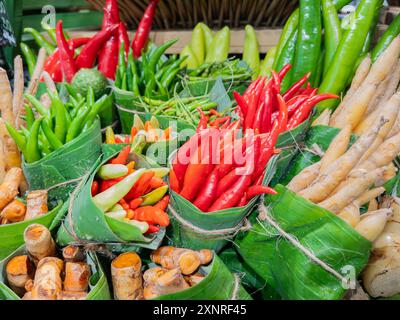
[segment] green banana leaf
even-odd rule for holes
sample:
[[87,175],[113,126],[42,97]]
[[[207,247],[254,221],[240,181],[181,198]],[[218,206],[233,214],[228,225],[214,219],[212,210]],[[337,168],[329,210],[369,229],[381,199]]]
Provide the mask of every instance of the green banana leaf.
[[239,277],[235,278],[235,277],[218,257],[215,255],[212,263],[208,266],[200,268],[200,272],[207,276],[198,284],[185,290],[175,293],[160,296],[153,300],[251,300],[251,296],[246,291],[239,282]]
[[[286,239],[271,225],[260,217],[252,216],[252,227],[249,232],[239,234],[235,241],[239,253],[249,266],[285,299],[324,299],[329,300],[342,298],[346,290],[339,279],[308,258],[305,254]],[[266,197],[265,201],[270,215],[285,232],[290,234],[319,259],[327,264],[345,278],[352,275],[357,276],[367,264],[371,247],[371,242],[364,238],[349,225],[330,212],[308,201],[280,185],[275,186],[278,195]]]
[[[319,161],[321,157],[311,151],[315,146],[325,152],[329,146],[332,141],[340,131],[340,129],[332,127],[321,125],[317,125],[310,128],[304,140],[304,144],[301,148],[301,152],[298,152],[290,164],[285,173],[280,178],[279,183],[285,185],[289,183],[292,179],[294,177],[304,169],[309,166]],[[352,136],[350,143],[350,146],[356,140],[356,136]]]
[[23,236],[24,231],[26,227],[32,224],[38,223],[43,225],[47,227],[51,230],[55,229],[66,212],[68,203],[63,203],[65,204],[60,204],[46,214],[31,220],[8,224],[0,226],[0,261],[6,257],[11,253],[22,245],[24,241]]
[[75,190],[76,194],[71,199],[71,210],[59,229],[57,236],[57,243],[63,246],[76,242],[78,237],[80,241],[87,242],[105,244],[113,248],[118,248],[123,251],[129,249],[133,250],[137,247],[150,249],[154,250],[160,245],[165,233],[165,228],[162,228],[156,235],[148,236],[144,236],[136,226],[105,216],[104,212],[95,205],[92,199],[91,192],[91,187],[96,174],[99,169],[103,164],[107,163],[109,159],[115,156],[115,154],[107,158],[101,157],[98,161],[94,169],[86,179]]
[[301,146],[304,142],[305,137],[310,125],[311,121],[311,115],[307,120],[295,128],[289,131],[287,131],[279,135],[277,143],[276,148],[281,150],[278,161],[277,166],[276,173],[271,182],[272,187],[279,182],[282,178],[286,176],[286,173],[289,166],[294,157],[298,154]]
[[[89,292],[87,296],[86,300],[111,300],[110,292],[106,276],[101,266],[95,253],[93,252],[88,252],[86,255],[87,262],[91,269],[91,276],[89,280]],[[6,266],[9,261],[14,257],[19,255],[23,255],[27,254],[26,250],[25,245],[21,246],[6,258],[0,262],[0,300],[20,300],[21,298],[8,287],[7,284]]]
[[[82,133],[76,138],[35,163],[28,164],[23,161],[23,170],[28,183],[30,190],[48,189],[58,184],[82,177],[90,171],[101,154],[101,142],[102,140],[100,128],[100,122],[97,120],[87,131]],[[66,201],[77,183],[72,183],[49,190],[49,201],[53,204],[59,200]]]
[[[246,206],[231,208],[213,212],[203,212],[195,206],[189,201],[173,191],[170,191],[171,198],[170,203],[171,207],[180,218],[193,225],[204,230],[215,232],[219,230],[235,228],[239,228],[241,224],[244,220],[252,211],[257,202],[259,197],[254,197]],[[204,248],[213,250],[218,253],[226,244],[232,240],[237,232],[233,230],[227,233],[208,235],[203,232],[196,231],[180,222],[170,211],[171,216],[171,224],[168,229],[168,237],[170,245],[189,248],[196,250],[204,249]],[[264,178],[264,184],[268,184],[271,180],[275,172],[275,168],[277,157],[272,157],[266,169],[266,174]]]

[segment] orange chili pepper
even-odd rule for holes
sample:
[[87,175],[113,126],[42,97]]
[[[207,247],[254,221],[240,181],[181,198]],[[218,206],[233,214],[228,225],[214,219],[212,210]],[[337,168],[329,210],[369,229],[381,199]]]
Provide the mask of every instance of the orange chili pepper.
[[172,130],[171,127],[169,127],[165,129],[163,133],[163,139],[166,140],[170,140],[171,130]]
[[170,170],[169,180],[171,189],[177,193],[181,192],[180,191],[180,187],[179,182],[173,169]]
[[163,197],[160,201],[156,203],[153,207],[158,208],[165,211],[168,206],[170,200],[170,196],[168,195],[167,195]]
[[130,220],[134,219],[135,213],[135,211],[131,209],[128,209],[127,211],[126,218],[130,219]]
[[139,197],[143,195],[150,184],[151,179],[154,177],[154,172],[150,171],[149,172],[145,172],[135,184],[130,191],[125,197],[126,200],[130,201]]
[[135,210],[135,215],[134,219],[140,221],[148,222],[149,224],[153,224],[158,225],[162,227],[164,227],[168,226],[170,222],[169,217],[166,212],[158,208],[151,206],[142,206],[144,207],[140,207]]
[[133,161],[129,162],[126,166],[128,169],[128,174],[130,174],[134,172],[135,171],[134,169],[135,165],[135,161]]
[[94,196],[98,193],[99,189],[99,185],[98,181],[94,180],[96,181],[93,181],[91,188],[91,195]]
[[138,208],[143,202],[143,199],[139,197],[140,198],[137,198],[129,202],[129,205],[130,209],[134,210]]
[[150,182],[150,185],[151,189],[156,189],[165,185],[167,184],[162,180],[162,178],[157,177],[153,177]]
[[153,128],[150,121],[146,121],[145,123],[144,130],[147,132],[151,130],[152,128],[153,130]]
[[119,202],[119,203],[123,208],[125,210],[129,210],[130,208],[129,209],[129,204],[124,200],[126,199],[121,199]]
[[130,136],[130,143],[132,143],[134,139],[134,138],[138,132],[137,128],[134,126],[132,126]]

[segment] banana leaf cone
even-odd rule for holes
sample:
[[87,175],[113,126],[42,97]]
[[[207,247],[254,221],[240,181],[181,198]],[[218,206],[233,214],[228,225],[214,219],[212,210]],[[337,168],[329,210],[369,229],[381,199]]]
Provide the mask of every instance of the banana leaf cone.
[[[91,271],[91,276],[89,280],[89,292],[85,300],[111,300],[110,292],[106,276],[101,265],[98,260],[97,255],[93,252],[88,252],[86,255],[86,260],[90,267]],[[0,263],[0,300],[22,300],[12,289],[8,287],[7,281],[6,268],[8,262],[14,257],[20,255],[26,255],[27,252],[24,244],[16,250],[3,260]]]
[[[279,183],[285,185],[289,183],[292,179],[294,177],[304,169],[309,166],[319,161],[322,157],[318,154],[318,150],[325,152],[328,148],[332,141],[340,131],[340,129],[328,126],[320,125],[310,127],[304,140],[303,146],[301,146],[301,152],[298,152],[293,159],[287,169],[285,174],[280,177]],[[356,136],[352,136],[350,143],[351,144],[356,140]]]
[[[189,201],[173,191],[170,192],[171,197],[169,209],[171,224],[168,230],[170,245],[198,250],[203,249],[211,249],[218,253],[225,245],[231,241],[239,231],[246,227],[246,218],[253,210],[259,198],[255,197],[245,206],[226,209],[213,212],[204,212],[199,209]],[[271,180],[275,172],[275,168],[277,157],[272,157],[266,169],[266,173],[264,179],[264,184],[268,184]]]
[[240,276],[232,274],[219,257],[215,255],[211,265],[200,268],[199,271],[206,276],[201,282],[194,286],[179,292],[160,296],[153,300],[252,300],[251,296],[246,291],[240,283]]
[[56,228],[65,214],[67,210],[68,203],[58,205],[46,214],[31,220],[23,221],[10,224],[0,225],[0,261],[6,257],[18,248],[24,243],[23,234],[27,226],[37,223],[45,226],[52,230]]
[[235,240],[238,251],[246,263],[284,299],[297,300],[306,299],[331,300],[342,299],[348,288],[356,284],[357,277],[368,262],[369,255],[372,244],[358,233],[352,227],[332,213],[314,204],[292,192],[281,185],[277,185],[275,189],[279,195],[265,197],[265,203],[267,207],[264,211],[259,210],[259,216],[251,216],[252,228],[246,233],[240,233]]
[[[49,200],[52,202],[59,200],[66,201],[78,182],[67,183],[68,181],[78,179],[88,173],[101,155],[101,144],[102,140],[100,126],[98,119],[88,130],[82,133],[76,138],[53,152],[47,156],[36,162],[28,164],[23,161],[23,170],[28,183],[30,190],[49,189]],[[56,187],[58,185],[66,182],[66,184]]]
[[276,173],[271,182],[272,187],[279,182],[282,178],[286,176],[286,172],[294,157],[298,154],[301,147],[304,143],[305,138],[311,122],[311,116],[308,119],[298,126],[294,128],[279,135],[277,143],[276,148],[280,150],[279,158],[277,164]]
[[67,215],[58,231],[57,238],[57,243],[63,246],[73,243],[80,243],[105,245],[108,249],[122,252],[132,250],[136,251],[140,248],[145,248],[153,250],[159,246],[165,234],[165,228],[162,228],[156,235],[144,236],[138,227],[116,219],[106,216],[103,211],[96,206],[92,199],[91,191],[91,187],[97,172],[102,165],[108,162],[108,160],[116,155],[117,153],[108,158],[101,157],[94,169],[84,181],[83,179],[72,195],[70,202],[70,209]]

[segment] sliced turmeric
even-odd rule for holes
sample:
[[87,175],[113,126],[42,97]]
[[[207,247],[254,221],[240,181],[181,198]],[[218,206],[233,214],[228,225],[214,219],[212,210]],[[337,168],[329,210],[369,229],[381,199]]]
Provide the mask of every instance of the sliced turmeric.
[[77,292],[87,292],[89,285],[90,272],[90,268],[88,264],[84,262],[66,262],[65,269],[64,290],[68,291]]
[[25,229],[24,234],[24,239],[26,248],[34,263],[38,264],[41,259],[48,257],[55,256],[56,250],[54,241],[48,229],[42,225],[38,224],[32,224]]
[[24,220],[26,211],[26,207],[24,203],[18,200],[14,200],[6,206],[0,214],[0,216],[12,223],[19,222]]
[[25,220],[30,220],[42,215],[46,214],[48,212],[48,208],[47,203],[48,194],[46,190],[35,190],[37,191],[32,191],[28,194],[27,199],[27,208]]
[[22,296],[25,291],[25,286],[28,281],[32,279],[34,270],[33,264],[32,263],[27,255],[23,255],[14,257],[7,263],[6,267],[6,271],[8,284],[13,291],[19,295]]
[[67,245],[69,246],[64,247],[62,251],[62,255],[65,262],[81,262],[85,260],[85,253],[83,249],[77,246],[71,245]]
[[17,196],[19,192],[18,190],[22,177],[22,169],[20,168],[15,167],[13,168],[12,168],[7,172],[3,182],[0,186],[0,210],[2,210]]
[[62,291],[62,287],[61,272],[62,272],[64,263],[61,259],[53,257],[46,257],[41,260],[38,264],[34,279],[34,284],[31,293],[31,300],[56,300],[58,294]]

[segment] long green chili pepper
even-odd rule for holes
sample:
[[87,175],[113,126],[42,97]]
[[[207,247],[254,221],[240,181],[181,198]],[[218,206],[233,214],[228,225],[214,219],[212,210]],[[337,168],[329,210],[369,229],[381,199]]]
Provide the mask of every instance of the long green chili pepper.
[[156,85],[156,82],[154,74],[151,74],[150,78],[147,84],[146,83],[145,94],[143,94],[147,97],[151,97],[153,94],[154,89]]
[[25,59],[25,61],[28,67],[28,70],[31,77],[33,73],[36,65],[36,57],[34,53],[30,47],[26,44],[22,42],[20,44],[21,51]]
[[54,130],[55,134],[59,140],[63,143],[65,142],[65,139],[68,127],[67,126],[67,119],[66,110],[63,103],[57,93],[52,93],[49,91],[48,93],[51,99],[52,103],[52,108],[54,108],[55,114],[55,128]]
[[136,66],[134,60],[132,49],[133,48],[129,48],[127,63],[126,71],[127,83],[128,90],[131,91],[133,90],[133,74],[136,73],[137,73]]
[[41,123],[43,119],[41,116],[40,118],[36,119],[34,123],[31,128],[29,138],[27,139],[25,159],[27,163],[32,163],[37,161],[41,159],[41,155],[39,147],[39,133],[41,125]]
[[69,95],[73,97],[73,98],[77,100],[78,98],[78,92],[76,90],[71,84],[67,83],[63,83],[63,84],[65,87]]
[[45,121],[42,121],[41,126],[42,129],[44,134],[46,137],[49,143],[55,150],[61,148],[63,145],[63,143],[59,140],[55,134]]
[[85,106],[84,107],[80,109],[77,115],[73,120],[67,132],[66,139],[66,143],[67,143],[72,140],[79,135],[80,131],[83,126],[82,124],[88,115],[90,111],[90,107]]
[[322,0],[322,13],[324,28],[325,29],[324,36],[325,53],[324,70],[323,74],[325,74],[332,60],[338,46],[340,42],[341,36],[341,32],[340,21],[336,9],[332,0]]
[[96,118],[98,114],[102,109],[104,104],[109,98],[109,96],[105,95],[103,95],[100,99],[96,101],[90,109],[90,111],[86,118],[85,119],[82,128],[83,128],[82,131],[84,131],[90,128]]
[[[281,53],[277,62],[276,69],[277,70],[278,70],[282,69],[285,65],[289,64],[293,65],[297,40],[297,35],[298,33],[297,28],[293,34],[292,34],[290,39],[287,42]],[[282,81],[281,86],[281,92],[284,92],[289,88],[292,81],[292,70],[289,70],[289,71],[285,77]]]
[[[121,82],[118,85],[116,82],[116,86],[119,87],[119,86],[124,80],[125,78],[125,82],[126,84],[126,79],[127,67],[125,53],[125,44],[126,43],[122,42],[120,48],[118,56],[118,64],[117,73]],[[124,90],[126,90],[126,88],[121,88]]]
[[55,45],[57,42],[56,37],[56,33],[55,28],[53,28],[48,24],[45,21],[45,19],[42,19],[41,23],[41,27],[45,30]]
[[5,122],[6,127],[10,135],[14,141],[17,145],[20,150],[23,154],[26,159],[26,146],[27,142],[26,138],[11,125],[7,122]]
[[320,4],[320,0],[300,0],[300,4],[298,33],[298,37],[296,45],[295,56],[293,67],[294,72],[293,73],[292,82],[296,82],[302,77],[309,72],[311,72],[311,83],[315,77],[317,66],[321,52],[322,32]]
[[166,74],[166,77],[162,79],[161,84],[164,88],[169,88],[172,82],[175,78],[178,73],[179,73],[180,69],[179,67],[174,70],[173,70],[168,74]]
[[95,96],[93,87],[89,87],[87,93],[86,101],[89,107],[93,105],[95,102]]
[[156,69],[156,65],[159,60],[166,50],[176,43],[178,41],[177,39],[173,39],[163,44],[156,49],[152,55],[149,61],[147,68],[147,70],[154,73]]
[[382,52],[386,50],[389,45],[390,45],[394,38],[398,36],[400,32],[400,14],[398,14],[381,37],[379,41],[372,51],[371,54],[371,58],[373,62],[375,62]]
[[48,40],[45,39],[43,35],[42,35],[36,30],[32,28],[24,28],[24,32],[26,33],[30,33],[33,37],[38,46],[41,47],[45,48],[47,55],[51,55],[54,51],[55,50],[55,46],[51,44]]
[[31,107],[29,105],[25,104],[24,106],[25,110],[25,115],[26,127],[30,130],[32,126],[34,121],[35,121],[35,116],[33,112]]
[[[375,11],[380,0],[362,0],[357,7],[355,14],[355,19],[353,20],[351,28],[344,34],[330,66],[319,88],[319,93],[327,93],[340,94],[345,88],[352,73],[353,67],[359,56],[365,40],[373,22]],[[331,108],[337,105],[338,101],[331,99],[318,104],[317,108],[320,113],[327,108]]]

